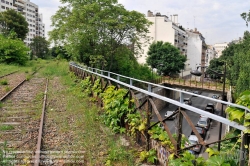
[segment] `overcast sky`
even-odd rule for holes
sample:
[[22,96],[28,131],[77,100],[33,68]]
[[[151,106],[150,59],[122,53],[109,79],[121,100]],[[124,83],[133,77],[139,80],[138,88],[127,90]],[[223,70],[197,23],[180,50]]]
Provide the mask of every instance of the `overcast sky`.
[[[126,9],[131,10],[135,10],[142,13],[146,15],[148,10],[150,10],[154,13],[159,12],[163,15],[169,16],[174,14],[178,14],[178,23],[185,28],[194,29],[195,26],[203,35],[206,39],[206,44],[212,44],[225,42],[229,42],[232,40],[243,36],[244,31],[249,30],[250,32],[250,28],[246,26],[245,21],[241,18],[240,14],[244,12],[248,12],[250,9],[250,0],[184,0],[122,0],[118,0]],[[43,21],[45,24],[46,29],[46,33],[51,29],[50,25],[51,25],[50,17],[55,14],[61,4],[59,0],[30,0],[39,6],[39,12],[43,14]]]

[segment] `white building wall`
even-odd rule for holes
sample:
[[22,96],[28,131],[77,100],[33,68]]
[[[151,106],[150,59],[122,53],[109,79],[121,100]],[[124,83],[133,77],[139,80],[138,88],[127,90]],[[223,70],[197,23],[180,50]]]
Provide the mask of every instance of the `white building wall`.
[[206,58],[205,63],[206,61],[206,66],[209,66],[210,65],[210,61],[215,58],[219,58],[217,56],[217,52],[216,52],[214,47],[212,46],[208,46],[207,50],[206,51]]
[[150,45],[155,41],[159,41],[168,42],[174,45],[174,37],[175,31],[172,27],[172,22],[164,22],[164,17],[146,17],[147,19],[153,23],[149,28],[149,31],[148,36],[150,37],[150,41],[142,47],[143,51],[142,56],[137,59],[139,63],[144,64],[146,63],[147,53]]
[[31,0],[15,0],[15,2],[14,4],[14,0],[0,0],[0,12],[2,12],[9,9],[13,9],[22,14],[25,18],[28,23],[28,27],[29,31],[27,34],[26,38],[24,41],[26,45],[29,45],[32,41],[35,36],[38,36],[45,37],[45,26],[43,22],[42,24],[42,15],[40,14],[38,14],[38,6],[30,1]]
[[218,43],[213,45],[213,46],[217,52],[217,56],[218,58],[222,55],[222,51],[227,47],[228,47],[228,43],[226,42],[224,43]]
[[[185,45],[182,43],[186,43],[187,40],[187,36],[185,31],[181,30],[178,26],[178,23],[175,23],[168,19],[168,17],[164,15],[160,15],[156,16],[151,13],[151,16],[147,17],[146,17],[149,21],[153,23],[149,28],[149,31],[148,36],[150,37],[150,41],[142,47],[143,51],[142,55],[137,59],[139,63],[144,64],[146,63],[147,54],[149,46],[155,41],[159,41],[168,42],[179,49],[183,55],[186,55],[186,44]],[[179,19],[175,19],[175,21],[177,20]],[[183,37],[184,35],[185,37],[185,38]]]
[[15,9],[15,7],[13,5],[13,0],[0,0],[0,12],[2,12],[9,9]]
[[201,65],[202,46],[202,41],[199,35],[200,34],[189,32],[187,30],[188,35],[187,48],[187,54],[188,60],[187,62],[192,70],[195,70],[197,66]]

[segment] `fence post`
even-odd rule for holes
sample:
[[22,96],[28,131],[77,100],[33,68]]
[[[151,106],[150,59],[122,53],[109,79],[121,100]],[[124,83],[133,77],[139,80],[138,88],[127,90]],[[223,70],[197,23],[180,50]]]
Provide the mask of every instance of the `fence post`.
[[148,130],[150,126],[150,115],[152,111],[152,106],[149,100],[150,97],[149,96],[147,102],[148,102],[147,117],[147,122],[146,137],[147,140],[145,141],[147,142],[146,149],[148,152],[150,149],[150,136],[148,132]]

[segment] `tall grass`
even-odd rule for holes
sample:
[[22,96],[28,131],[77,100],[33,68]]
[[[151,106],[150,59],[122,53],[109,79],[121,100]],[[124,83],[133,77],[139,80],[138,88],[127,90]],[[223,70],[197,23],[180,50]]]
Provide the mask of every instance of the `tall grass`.
[[[107,164],[116,165],[134,165],[135,161],[135,153],[126,147],[123,147],[120,143],[120,139],[117,139],[118,136],[111,132],[111,131],[108,127],[104,126],[102,116],[103,112],[94,104],[92,104],[88,98],[83,98],[82,91],[80,84],[80,80],[76,78],[73,74],[69,72],[69,64],[65,61],[51,61],[47,66],[40,71],[42,75],[51,79],[50,82],[53,82],[54,79],[59,79],[61,84],[54,88],[49,85],[49,99],[56,99],[56,101],[49,105],[47,116],[54,119],[53,120],[57,125],[58,132],[61,134],[74,132],[74,136],[70,143],[72,143],[71,150],[78,151],[85,150],[84,158],[86,161],[85,165],[103,165]],[[68,150],[69,147],[63,145],[62,150]],[[61,86],[64,88],[57,88]]]

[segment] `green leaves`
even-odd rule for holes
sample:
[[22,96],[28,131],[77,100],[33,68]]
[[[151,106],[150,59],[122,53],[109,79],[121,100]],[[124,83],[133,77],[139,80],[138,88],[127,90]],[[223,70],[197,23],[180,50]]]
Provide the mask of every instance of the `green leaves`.
[[245,12],[241,14],[241,16],[246,22],[246,26],[248,26],[248,22],[250,22],[250,12],[247,13]]
[[36,37],[35,36],[30,44],[30,47],[33,55],[34,55],[39,58],[45,59],[48,55],[49,49],[48,50],[49,46],[49,42],[43,37],[37,36]]
[[195,165],[193,163],[195,162],[197,166],[206,166],[204,159],[205,158],[201,158],[199,157],[196,159],[194,155],[187,151],[186,151],[182,153],[178,159],[170,158],[169,165],[170,166],[191,166]]
[[238,121],[236,122],[240,122],[241,118],[243,117],[245,113],[244,110],[239,109],[234,107],[228,107],[226,110],[226,111],[229,115],[229,119],[233,121],[236,120]]
[[140,161],[142,162],[146,160],[148,163],[154,164],[155,161],[157,161],[156,150],[155,149],[151,149],[147,152],[148,151],[144,151],[140,152]]
[[5,63],[9,64],[12,63],[16,64],[23,65],[28,61],[28,56],[27,54],[29,50],[21,40],[16,39],[12,39],[6,38],[2,35],[0,33],[0,63]]
[[180,73],[181,69],[184,69],[185,64],[186,60],[187,60],[185,56],[181,55],[180,51],[175,47],[169,43],[168,42],[164,43],[162,41],[158,41],[151,44],[149,48],[147,60],[146,59],[148,66],[149,64],[152,68],[156,68],[159,74],[163,73],[163,75],[172,76],[173,76],[176,74]]
[[67,6],[61,7],[52,18],[52,24],[55,28],[50,32],[49,31],[50,40],[57,44],[64,45],[69,55],[72,55],[74,59],[84,63],[89,66],[93,65],[94,67],[101,68],[105,70],[123,72],[120,68],[126,68],[125,74],[136,62],[135,55],[139,55],[140,51],[137,49],[141,47],[143,41],[147,42],[148,40],[147,34],[148,28],[151,23],[145,18],[143,14],[135,11],[129,11],[119,4],[114,0],[84,1],[76,0],[78,1],[72,1],[66,0],[62,2],[67,3]]
[[28,29],[28,24],[25,18],[19,13],[12,9],[11,9],[3,12],[1,12],[0,17],[0,32],[6,36],[9,36],[12,32],[13,30],[16,34],[18,39],[24,40],[29,30]]
[[[104,104],[105,114],[105,124],[106,124],[111,128],[112,128],[114,132],[118,132],[122,133],[125,132],[125,128],[122,128],[124,124],[122,124],[122,121],[129,122],[127,123],[131,124],[132,134],[134,134],[136,129],[137,129],[140,124],[140,116],[137,114],[130,114],[132,108],[129,107],[130,102],[132,102],[131,100],[129,103],[129,96],[125,97],[128,91],[124,89],[120,89],[116,90],[115,86],[108,86],[104,93],[100,94],[102,98]],[[142,131],[143,127],[143,126],[139,127]],[[95,89],[97,88],[92,88]]]
[[230,166],[230,164],[229,163],[225,163],[225,158],[221,156],[216,155],[211,157],[206,161],[207,165],[216,166]]
[[218,155],[219,153],[219,151],[214,150],[211,148],[207,148],[205,152],[207,152],[209,154],[209,158],[210,157],[214,155]]

